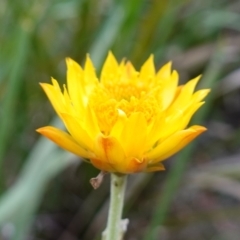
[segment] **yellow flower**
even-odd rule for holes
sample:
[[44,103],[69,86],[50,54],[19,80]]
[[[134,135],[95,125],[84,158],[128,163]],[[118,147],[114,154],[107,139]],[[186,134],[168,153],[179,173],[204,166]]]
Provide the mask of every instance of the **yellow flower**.
[[36,130],[40,133],[51,140],[64,149],[90,161],[98,169],[109,172],[117,172],[126,174],[144,171],[155,171],[164,170],[163,161],[180,150],[207,128],[197,125],[186,128],[193,114],[204,104],[203,100],[210,90],[206,89],[193,92],[200,76],[182,86],[178,86],[178,73],[171,70],[171,63],[167,63],[159,71],[155,71],[152,54],[144,64],[138,73],[131,63],[123,61],[119,64],[110,51],[105,61],[99,81],[96,75],[94,67],[88,55],[86,61],[84,69],[71,59],[66,59],[67,67],[67,86],[63,86],[62,92],[57,81],[52,78],[52,84],[40,83],[58,115],[65,124],[68,133],[50,126],[44,127]]

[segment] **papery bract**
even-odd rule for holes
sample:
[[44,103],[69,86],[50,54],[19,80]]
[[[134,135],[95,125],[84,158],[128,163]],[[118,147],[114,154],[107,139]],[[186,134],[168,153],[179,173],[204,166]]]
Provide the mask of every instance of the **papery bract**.
[[178,87],[178,73],[171,70],[171,63],[167,63],[159,71],[155,71],[152,54],[144,64],[138,73],[131,63],[123,61],[119,64],[110,51],[106,59],[99,80],[97,77],[91,60],[88,55],[86,61],[84,69],[71,59],[67,58],[67,86],[63,85],[63,92],[56,80],[52,79],[52,84],[40,83],[58,115],[65,125],[68,133],[50,126],[44,127],[36,130],[40,133],[54,142],[62,148],[90,161],[96,168],[109,172],[116,172],[126,174],[144,171],[155,171],[164,170],[163,161],[180,150],[200,134],[207,129],[198,125],[187,127],[193,114],[204,104],[203,100],[210,90],[205,89],[194,92],[195,87],[200,77],[195,78],[184,85]]

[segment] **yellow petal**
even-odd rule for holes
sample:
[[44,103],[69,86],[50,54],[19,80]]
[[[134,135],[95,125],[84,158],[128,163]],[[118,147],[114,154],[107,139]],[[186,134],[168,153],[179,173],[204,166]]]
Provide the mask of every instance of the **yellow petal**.
[[[148,130],[146,145],[147,143],[147,149],[151,148],[161,137],[164,132],[168,129],[168,126],[166,126],[166,116],[164,111],[163,113],[161,113],[156,116],[155,117],[154,121],[150,127],[149,125],[149,132]],[[171,125],[170,127],[172,127]]]
[[205,102],[199,102],[195,104],[190,106],[183,114],[183,117],[182,117],[177,130],[185,129],[189,123],[194,113],[203,105],[204,105]]
[[64,90],[63,95],[65,106],[67,106],[67,109],[69,113],[75,115],[77,113],[79,116],[79,113],[83,111],[81,111],[79,112],[76,108],[74,108],[72,101],[70,98],[70,97],[66,88],[66,87],[65,83],[63,86]]
[[205,131],[206,131],[206,128],[201,126],[193,126],[185,130],[179,131],[172,135],[152,150],[148,153],[146,154],[146,158],[149,159],[150,164],[151,163],[155,163],[163,160],[169,157],[177,152],[187,145],[189,143],[200,134]]
[[111,128],[110,136],[112,136],[118,139],[122,138],[121,137],[122,132],[124,127],[127,120],[127,116],[126,115],[123,111],[118,109],[118,118],[112,129]]
[[89,153],[84,149],[78,145],[78,144],[70,135],[63,131],[59,129],[49,126],[45,127],[43,127],[36,130],[38,132],[46,137],[55,143],[60,147],[81,157],[85,158],[89,158]]
[[89,56],[90,55],[87,55],[86,62],[84,68],[84,80],[86,85],[94,85],[98,83],[94,66]]
[[157,79],[161,80],[159,81],[167,79],[171,76],[171,70],[172,62],[169,62],[162,67],[161,68],[157,73],[156,76],[157,74]]
[[124,127],[122,131],[121,139],[119,141],[121,142],[125,152],[127,156],[132,157],[140,157],[145,148],[146,143],[147,127],[147,123],[145,119],[144,114],[141,112],[135,112],[137,113],[132,113],[128,120],[126,122]]
[[131,62],[128,61],[124,67],[126,67],[123,69],[127,72],[124,73],[126,73],[126,77],[130,78],[131,79],[137,77],[138,73],[135,69]]
[[100,135],[96,138],[94,146],[94,152],[96,156],[96,159],[99,159],[103,161],[101,162],[105,162],[110,165],[117,171],[118,171],[122,168],[122,164],[124,164],[124,161],[126,157],[124,152],[123,149],[120,144],[115,137],[107,136]]
[[196,85],[201,77],[202,76],[199,76],[194,79],[186,83],[181,89],[181,91],[178,96],[168,110],[169,115],[170,114],[177,109],[183,109],[184,107],[187,108],[192,97],[192,95]]
[[60,112],[66,112],[68,111],[65,105],[64,100],[63,94],[58,90],[53,85],[44,83],[40,83],[40,84],[50,101],[57,114],[60,116]]
[[79,64],[76,63],[76,62],[69,58],[66,58],[67,70],[67,86],[70,97],[76,111],[81,112],[82,112],[83,106],[82,96],[84,95],[84,90],[83,83],[84,85],[83,75],[83,71]]
[[95,112],[89,107],[91,106],[87,106],[86,110],[84,114],[85,114],[84,124],[84,128],[87,129],[89,136],[91,136],[91,138],[93,138],[99,134],[100,130],[98,123],[98,121],[96,117]]
[[175,132],[185,129],[190,121],[192,116],[204,103],[205,102],[199,102],[201,103],[196,103],[189,106],[189,108],[184,111],[178,110],[179,111],[176,110],[175,114],[172,115],[174,116],[165,116],[163,112],[160,116],[156,117],[155,121],[151,127],[151,128],[148,134],[147,146],[150,147],[154,145],[158,140],[163,140],[174,133]]
[[158,139],[163,139],[173,134],[174,132],[185,129],[194,113],[205,103],[203,102],[199,102],[201,103],[196,103],[191,105],[184,111],[183,111],[180,109],[176,109],[176,113],[165,122],[163,123],[161,131],[155,132],[160,134]]
[[118,63],[111,51],[110,51],[104,63],[101,74],[100,82],[104,84],[106,84],[110,81],[115,78],[118,71],[118,67],[119,67]]
[[146,81],[150,78],[153,78],[155,75],[155,73],[154,58],[152,53],[149,58],[146,61],[141,68],[139,77],[141,80]]
[[202,89],[204,90],[200,90],[194,93],[192,97],[191,102],[196,102],[194,103],[202,101],[208,94],[211,90],[209,89]]
[[75,117],[68,114],[62,113],[61,115],[66,127],[71,135],[80,146],[87,149],[92,150],[93,146],[93,140],[89,135],[86,130],[82,127],[81,122]]
[[163,82],[162,82],[160,86],[161,86],[161,102],[163,106],[163,110],[169,107],[169,106],[172,102],[175,96],[177,88],[178,82],[178,73],[175,71],[174,70],[170,77]]

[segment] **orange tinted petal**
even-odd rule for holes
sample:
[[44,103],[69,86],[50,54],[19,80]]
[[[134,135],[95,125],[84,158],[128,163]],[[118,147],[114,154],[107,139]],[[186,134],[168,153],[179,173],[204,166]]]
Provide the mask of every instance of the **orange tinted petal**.
[[36,130],[38,132],[46,137],[55,143],[62,148],[79,156],[85,158],[89,158],[89,153],[84,149],[77,144],[77,143],[70,135],[63,131],[59,129],[49,126],[45,127],[43,127]]
[[123,165],[126,157],[124,152],[123,149],[120,144],[115,137],[99,135],[96,139],[94,147],[94,152],[96,156],[96,159],[100,159],[113,167],[115,170],[123,168],[122,167],[122,163]]
[[122,167],[119,171],[125,174],[135,173],[144,171],[145,167],[146,169],[147,161],[144,159],[139,159],[135,157],[127,157],[123,163],[122,163],[121,167]]
[[112,172],[116,172],[116,168],[115,170],[110,164],[106,162],[101,160],[102,159],[92,158],[91,157],[90,161],[93,165],[95,167],[98,169],[103,170],[101,171]]

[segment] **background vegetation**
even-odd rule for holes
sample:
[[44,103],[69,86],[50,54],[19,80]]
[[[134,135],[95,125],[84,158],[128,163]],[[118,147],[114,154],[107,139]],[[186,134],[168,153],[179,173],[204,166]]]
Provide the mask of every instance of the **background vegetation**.
[[183,151],[166,162],[168,171],[152,174],[140,174],[130,176],[126,199],[126,206],[124,215],[131,219],[126,239],[163,240],[239,240],[240,226],[240,95],[240,2],[236,0],[197,0],[193,1],[179,0],[162,1],[154,0],[98,0],[43,0],[39,1],[29,0],[15,1],[1,0],[0,5],[0,193],[0,239],[7,240],[43,239],[48,240],[87,240],[98,239],[105,226],[108,204],[109,182],[108,175],[99,190],[93,190],[89,183],[89,179],[97,175],[98,171],[74,156],[61,150],[49,141],[40,137],[35,131],[36,128],[50,124],[57,126],[61,125],[38,83],[49,81],[51,75],[63,83],[65,79],[65,57],[69,56],[80,63],[84,62],[86,53],[90,53],[98,71],[109,49],[111,49],[119,61],[124,57],[130,59],[138,69],[150,53],[154,53],[157,68],[172,59],[174,68],[180,72],[182,83],[203,72],[203,77],[198,87],[213,88],[202,110],[195,117],[193,122],[207,126],[209,130]]

